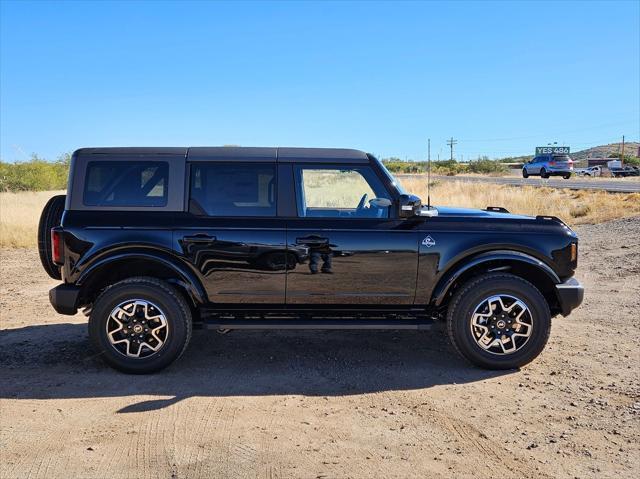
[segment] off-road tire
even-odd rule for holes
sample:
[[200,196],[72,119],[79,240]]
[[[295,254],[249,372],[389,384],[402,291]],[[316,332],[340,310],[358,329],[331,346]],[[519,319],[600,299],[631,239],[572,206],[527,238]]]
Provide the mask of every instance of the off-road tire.
[[[542,352],[549,338],[551,326],[551,317],[548,303],[538,289],[532,284],[518,276],[504,273],[489,273],[472,279],[460,287],[451,300],[447,314],[447,329],[450,340],[454,347],[465,359],[479,367],[496,370],[514,369],[524,366],[533,360]],[[510,295],[520,299],[527,305],[531,313],[533,328],[531,337],[520,349],[512,353],[504,355],[496,355],[482,349],[475,340],[471,331],[471,319],[476,307],[483,299],[496,294]]]
[[51,229],[60,225],[63,212],[65,207],[66,195],[56,195],[49,199],[42,211],[39,222],[38,229],[38,249],[41,262],[44,269],[51,278],[61,280],[61,274],[60,267],[53,262],[52,258]]
[[[192,334],[192,317],[190,309],[184,297],[173,287],[164,281],[150,277],[133,277],[116,283],[104,290],[94,303],[89,320],[89,335],[95,347],[109,365],[122,372],[134,374],[146,374],[158,371],[166,367],[179,358],[186,349]],[[107,321],[112,311],[117,305],[132,299],[146,300],[160,307],[165,315],[169,328],[169,332],[163,347],[149,357],[143,358],[131,358],[117,351],[108,338],[106,330]]]

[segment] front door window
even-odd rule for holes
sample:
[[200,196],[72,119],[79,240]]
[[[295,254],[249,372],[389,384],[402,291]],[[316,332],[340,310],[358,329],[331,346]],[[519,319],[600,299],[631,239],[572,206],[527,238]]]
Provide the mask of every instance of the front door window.
[[336,218],[388,218],[391,204],[391,198],[380,180],[371,168],[365,167],[334,168],[328,167],[301,167],[296,168],[297,187],[298,215],[305,217]]

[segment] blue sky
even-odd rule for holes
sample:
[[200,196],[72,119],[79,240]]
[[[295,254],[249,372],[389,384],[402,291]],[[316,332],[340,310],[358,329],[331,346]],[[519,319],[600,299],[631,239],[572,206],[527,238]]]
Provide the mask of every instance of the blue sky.
[[448,156],[446,138],[458,138],[457,156],[466,159],[486,154],[492,157],[531,153],[535,146],[558,140],[576,149],[619,140],[622,134],[635,141],[640,135],[640,2],[499,2],[399,3],[285,2],[281,3],[135,2],[19,2],[1,1],[0,86],[0,154],[4,161],[22,160],[34,152],[49,159],[82,146],[176,146],[237,144],[247,146],[327,146],[360,148],[382,156],[425,159],[427,137],[431,137],[433,158]]

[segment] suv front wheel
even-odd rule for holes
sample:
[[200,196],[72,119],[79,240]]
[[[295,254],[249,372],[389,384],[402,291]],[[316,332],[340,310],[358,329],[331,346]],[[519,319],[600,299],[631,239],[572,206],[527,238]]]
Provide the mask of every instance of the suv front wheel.
[[447,315],[447,324],[449,336],[452,343],[462,356],[477,366],[490,369],[514,369],[525,365],[537,357],[545,347],[550,333],[551,321],[549,307],[545,299],[538,289],[526,280],[511,274],[491,273],[474,278],[462,286],[453,297]]
[[144,277],[133,277],[119,282],[107,288],[95,302],[89,320],[89,334],[95,346],[109,365],[123,372],[137,374],[151,373],[164,368],[180,357],[186,348],[192,332],[192,321],[190,309],[184,298],[169,284],[156,278]]

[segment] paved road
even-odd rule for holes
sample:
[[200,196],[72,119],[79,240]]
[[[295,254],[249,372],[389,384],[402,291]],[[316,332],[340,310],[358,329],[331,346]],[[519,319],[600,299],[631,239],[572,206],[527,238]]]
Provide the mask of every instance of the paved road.
[[[598,190],[610,192],[627,193],[640,192],[640,181],[608,180],[600,180],[576,179],[566,180],[562,179],[520,178],[515,177],[449,176],[432,175],[433,179],[445,181],[459,181],[475,183],[485,183],[500,184],[516,186],[530,186],[539,187],[560,188],[576,190]],[[399,179],[420,176],[419,175],[398,174]]]

